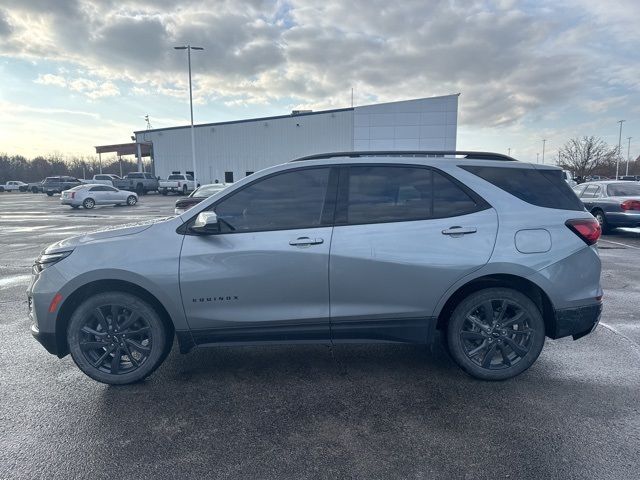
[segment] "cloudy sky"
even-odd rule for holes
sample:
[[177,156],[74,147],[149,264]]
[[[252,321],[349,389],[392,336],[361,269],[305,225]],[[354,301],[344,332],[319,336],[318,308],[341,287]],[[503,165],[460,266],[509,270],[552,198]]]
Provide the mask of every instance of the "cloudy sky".
[[626,157],[626,137],[632,136],[632,156],[640,155],[640,3],[636,0],[531,0],[459,0],[349,0],[197,1],[177,0],[0,0],[0,152],[34,155],[55,152],[86,155],[93,153],[92,145],[127,142],[132,131],[145,128],[144,117],[148,113],[154,128],[187,124],[189,116],[185,53],[171,47],[188,43],[205,47],[205,52],[193,52],[195,123],[284,114],[295,108],[325,109],[349,106],[352,86],[359,105],[460,92],[458,148],[510,151],[523,160],[534,160],[547,138],[547,160],[552,159],[563,142],[575,135],[598,135],[611,144],[618,144],[618,119],[624,119],[623,152]]

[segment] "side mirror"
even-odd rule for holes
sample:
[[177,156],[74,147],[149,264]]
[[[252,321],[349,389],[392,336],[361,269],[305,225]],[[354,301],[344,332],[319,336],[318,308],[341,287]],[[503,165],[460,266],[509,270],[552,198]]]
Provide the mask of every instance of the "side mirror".
[[218,220],[217,215],[213,212],[201,212],[197,216],[195,221],[190,230],[195,233],[204,235],[211,234],[215,234],[220,232],[220,224]]

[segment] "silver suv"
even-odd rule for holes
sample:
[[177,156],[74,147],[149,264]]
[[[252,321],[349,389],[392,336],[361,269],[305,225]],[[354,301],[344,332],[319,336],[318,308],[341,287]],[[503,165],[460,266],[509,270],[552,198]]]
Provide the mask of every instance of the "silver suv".
[[152,373],[168,355],[175,334],[183,354],[197,346],[276,343],[427,343],[441,337],[456,363],[475,378],[497,381],[515,376],[530,367],[542,351],[545,338],[582,337],[595,329],[601,312],[600,261],[595,244],[601,234],[598,222],[585,210],[558,168],[519,162],[500,154],[472,152],[352,152],[310,156],[261,171],[206,199],[180,216],[160,221],[74,237],[47,247],[36,261],[28,294],[33,335],[52,353],[62,357],[70,353],[80,369],[96,381],[121,385],[141,380]]

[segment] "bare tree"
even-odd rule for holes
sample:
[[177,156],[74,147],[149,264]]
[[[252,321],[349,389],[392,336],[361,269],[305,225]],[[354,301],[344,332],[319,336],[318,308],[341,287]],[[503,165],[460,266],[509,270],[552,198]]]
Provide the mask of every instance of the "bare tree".
[[563,168],[572,171],[575,177],[584,177],[590,175],[596,170],[609,165],[614,162],[617,149],[609,146],[602,139],[592,136],[585,136],[580,138],[573,138],[563,145],[559,152],[559,165]]

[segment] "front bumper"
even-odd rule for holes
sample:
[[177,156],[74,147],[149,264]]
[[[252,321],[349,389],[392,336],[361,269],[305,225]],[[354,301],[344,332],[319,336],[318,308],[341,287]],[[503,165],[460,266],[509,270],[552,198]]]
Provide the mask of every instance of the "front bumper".
[[599,322],[602,309],[602,302],[585,306],[555,310],[555,324],[552,332],[549,332],[549,337],[554,339],[571,336],[576,340],[590,333],[595,329]]
[[40,331],[37,325],[33,324],[31,326],[31,332],[34,338],[50,353],[54,355],[58,355],[57,339],[55,333],[48,333]]

